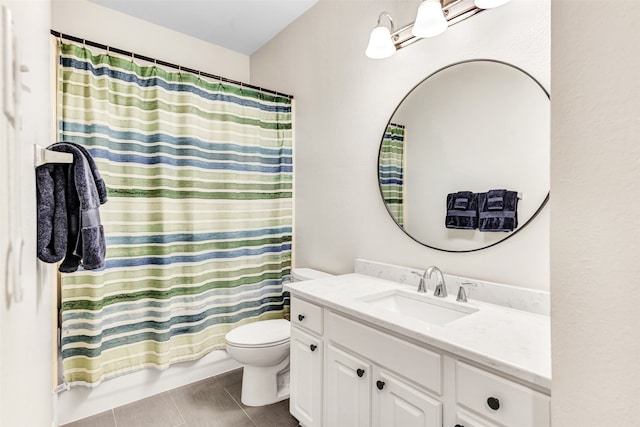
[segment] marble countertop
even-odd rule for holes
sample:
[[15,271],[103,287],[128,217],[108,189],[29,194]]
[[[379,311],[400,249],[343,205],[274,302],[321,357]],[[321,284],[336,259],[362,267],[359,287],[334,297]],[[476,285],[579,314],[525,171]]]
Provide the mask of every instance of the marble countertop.
[[[292,295],[329,308],[401,336],[407,337],[477,363],[539,387],[549,392],[551,384],[550,317],[470,299],[468,303],[457,303],[454,294],[446,298],[447,303],[477,308],[476,312],[442,326],[433,325],[376,307],[362,300],[372,295],[395,289],[414,292],[416,287],[355,273],[308,281],[290,283],[284,286]],[[442,301],[430,292],[424,297]]]

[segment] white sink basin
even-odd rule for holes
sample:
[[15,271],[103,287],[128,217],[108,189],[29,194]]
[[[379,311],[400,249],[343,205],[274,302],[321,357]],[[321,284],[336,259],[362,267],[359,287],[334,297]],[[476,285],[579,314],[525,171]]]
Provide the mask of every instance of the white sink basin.
[[396,289],[376,294],[361,298],[360,300],[375,307],[395,314],[399,316],[406,317],[431,324],[442,326],[478,311],[476,307],[466,307],[460,304],[456,304],[430,296],[413,292]]

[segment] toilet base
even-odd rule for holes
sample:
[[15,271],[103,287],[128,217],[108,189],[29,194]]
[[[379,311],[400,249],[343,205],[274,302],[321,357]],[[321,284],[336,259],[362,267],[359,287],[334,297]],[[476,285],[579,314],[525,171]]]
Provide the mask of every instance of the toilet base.
[[242,403],[247,406],[263,406],[279,402],[289,397],[289,383],[288,379],[289,363],[288,355],[284,360],[277,365],[269,368],[245,365],[243,371],[241,398]]

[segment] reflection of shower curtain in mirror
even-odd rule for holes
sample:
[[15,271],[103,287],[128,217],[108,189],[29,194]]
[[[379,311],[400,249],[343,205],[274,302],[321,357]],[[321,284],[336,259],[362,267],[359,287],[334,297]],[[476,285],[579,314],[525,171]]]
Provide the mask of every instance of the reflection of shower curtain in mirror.
[[292,220],[292,107],[290,98],[218,81],[210,81],[185,71],[171,72],[152,66],[139,66],[130,59],[92,53],[78,44],[60,44],[59,139],[79,143],[89,149],[108,187],[109,200],[101,209],[107,244],[106,267],[101,271],[82,271],[62,276],[62,351],[64,375],[68,383],[96,386],[100,381],[147,367],[165,368],[173,363],[197,359],[214,350],[224,348],[224,336],[233,326],[253,321],[287,316],[282,286],[283,278],[290,273]]
[[379,178],[380,186],[383,198],[390,213],[399,225],[403,226],[404,221],[403,186],[404,141],[405,131],[405,127],[401,125],[390,123],[385,131],[381,146],[379,160]]

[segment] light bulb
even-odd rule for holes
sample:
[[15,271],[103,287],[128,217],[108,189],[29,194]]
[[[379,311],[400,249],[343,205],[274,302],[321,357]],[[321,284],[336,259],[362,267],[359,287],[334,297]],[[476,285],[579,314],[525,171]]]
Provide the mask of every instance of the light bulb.
[[366,56],[373,59],[379,59],[386,58],[394,54],[396,50],[395,46],[392,41],[390,32],[388,28],[384,26],[376,26],[371,32],[368,46],[365,52]]
[[420,38],[431,37],[438,35],[445,31],[448,25],[441,6],[440,0],[424,0],[419,6],[415,22],[412,29],[412,34],[416,37]]

